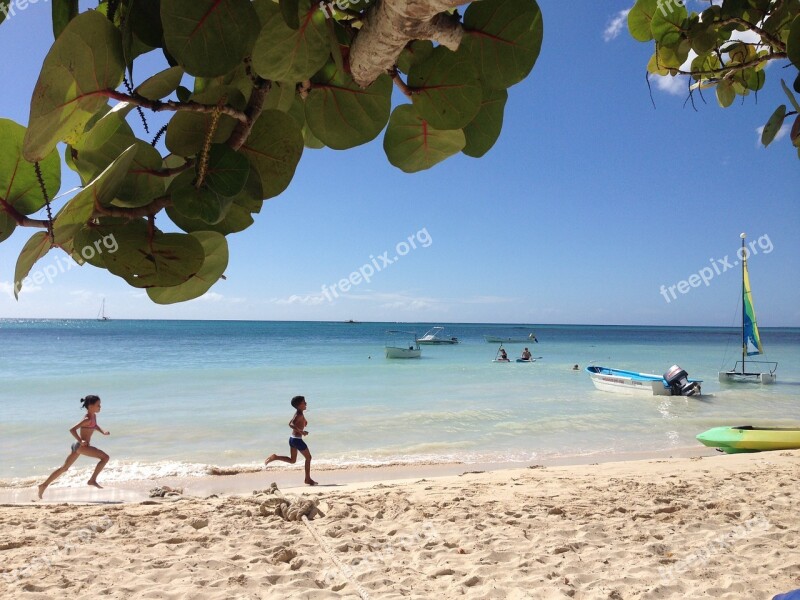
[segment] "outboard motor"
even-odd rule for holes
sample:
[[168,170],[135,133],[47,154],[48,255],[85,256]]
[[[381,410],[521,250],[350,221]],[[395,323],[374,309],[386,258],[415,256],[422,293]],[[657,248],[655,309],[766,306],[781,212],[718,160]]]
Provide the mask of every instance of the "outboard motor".
[[677,365],[673,365],[663,376],[664,379],[670,387],[672,395],[689,396],[700,395],[701,391],[699,382],[689,382],[687,372]]

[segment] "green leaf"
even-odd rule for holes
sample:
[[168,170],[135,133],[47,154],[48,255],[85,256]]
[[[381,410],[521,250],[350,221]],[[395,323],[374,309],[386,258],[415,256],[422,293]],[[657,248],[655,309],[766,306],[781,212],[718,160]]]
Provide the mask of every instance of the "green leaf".
[[52,246],[48,232],[37,232],[25,244],[18,258],[15,269],[14,288],[14,296],[18,299],[19,292],[21,291],[24,279],[27,277],[34,264],[49,252]]
[[731,82],[727,80],[720,80],[716,87],[716,93],[718,102],[721,107],[726,108],[730,106],[735,99],[736,93]]
[[460,129],[473,120],[480,108],[482,96],[481,86],[473,66],[471,55],[461,52],[455,53],[442,46],[438,46],[428,59],[413,66],[408,75],[408,85],[413,91],[412,101],[419,115],[432,126],[440,130]]
[[222,220],[215,224],[210,224],[199,219],[188,218],[172,207],[166,209],[169,219],[185,232],[214,231],[225,235],[242,231],[252,225],[254,221],[251,214],[260,212],[262,205],[262,190],[259,175],[255,170],[251,169],[245,188],[233,199]]
[[264,109],[275,109],[284,112],[289,112],[297,96],[295,84],[273,82],[267,94],[264,105]]
[[129,3],[129,9],[127,20],[130,25],[132,33],[145,44],[153,48],[158,48],[162,46],[164,34],[161,21],[160,8],[161,0],[135,0]]
[[397,60],[398,69],[404,73],[408,73],[411,67],[429,58],[434,48],[433,43],[428,40],[415,40],[404,48]]
[[107,98],[102,91],[116,88],[122,80],[124,69],[120,32],[104,17],[96,11],[88,11],[72,19],[49,51],[33,93],[29,122],[23,149],[25,159],[31,162],[40,161],[51,152],[59,141],[75,142],[96,112],[106,106]]
[[540,52],[543,36],[543,24],[541,11],[535,0],[482,0],[470,4],[464,15],[464,36],[459,48],[472,55],[476,64],[482,81],[489,86],[496,89],[505,89],[525,78],[534,66]]
[[108,113],[91,126],[85,134],[69,147],[67,153],[71,167],[78,172],[84,185],[93,180],[126,149],[135,143],[136,139],[131,128],[125,119],[125,115],[118,111],[113,111]]
[[795,119],[792,126],[790,133],[790,138],[794,146],[800,148],[800,114]]
[[[54,37],[56,40],[66,27],[70,21],[78,15],[79,5],[78,0],[51,0],[52,4],[52,18]],[[0,5],[8,3],[0,2]],[[3,17],[0,17],[1,22]]]
[[419,116],[413,105],[404,104],[399,106],[392,112],[384,139],[384,149],[391,164],[408,173],[416,172],[427,169],[462,150],[466,143],[464,132],[460,130],[436,130]]
[[258,17],[249,0],[162,0],[160,9],[166,47],[170,53],[189,74],[202,77],[213,77],[222,75],[233,69],[249,54],[258,31]]
[[304,102],[305,118],[312,133],[327,146],[341,150],[358,146],[374,139],[385,126],[389,118],[393,85],[388,75],[382,75],[364,90],[355,83],[350,75],[337,70],[333,63],[329,63],[319,78],[314,78],[312,88]]
[[304,148],[303,139],[300,127],[291,115],[275,110],[264,110],[256,122],[248,139],[240,150],[248,159],[260,176],[264,200],[276,196],[283,192],[290,183]]
[[171,67],[149,78],[137,87],[135,91],[137,94],[151,100],[159,100],[168,96],[177,89],[180,84],[184,72],[181,67]]
[[117,192],[116,197],[113,201],[114,206],[133,208],[144,206],[148,204],[153,200],[164,195],[166,184],[165,179],[151,172],[161,170],[163,161],[160,153],[148,143],[137,139],[134,143],[136,150],[129,172],[125,176]]
[[[198,154],[203,147],[205,138],[213,115],[186,111],[179,111],[170,120],[166,134],[165,143],[170,152],[186,157]],[[200,93],[192,95],[191,100],[206,105],[215,106],[223,95],[227,95],[227,104],[241,110],[245,107],[246,101],[239,90],[233,87],[213,87]],[[226,115],[221,115],[211,143],[222,143],[226,142],[236,127],[238,120]]]
[[210,151],[205,179],[205,184],[209,189],[223,197],[232,197],[237,195],[244,187],[249,174],[250,166],[247,157],[223,144],[213,144]]
[[264,1],[261,11],[264,23],[254,48],[252,57],[254,70],[265,79],[288,82],[299,82],[310,78],[325,65],[330,54],[329,43],[326,30],[325,17],[319,9],[316,3],[312,4],[310,0],[299,0],[299,29],[293,29],[287,25],[277,4]]
[[784,91],[786,95],[790,102],[798,113],[800,113],[800,105],[792,92],[788,87],[783,79],[781,79],[781,84]]
[[95,179],[90,183],[73,198],[59,211],[54,220],[54,228],[55,244],[62,245],[71,241],[78,231],[86,224],[93,214],[96,205],[109,206],[115,197],[126,176],[136,154],[137,150],[135,144],[127,149]]
[[299,14],[299,0],[279,0],[279,7],[285,23],[289,27],[294,30],[298,30],[300,25]]
[[147,293],[151,300],[159,304],[170,304],[189,300],[200,297],[208,291],[219,279],[223,275],[228,263],[228,247],[226,238],[221,234],[210,231],[203,231],[190,234],[200,242],[206,255],[200,270],[185,282],[176,286],[161,288],[148,288]]
[[651,24],[651,29],[655,42],[660,45],[673,48],[680,44],[682,40],[683,24],[688,15],[687,8],[681,3],[663,0],[653,14]]
[[658,0],[637,0],[628,15],[628,28],[632,37],[638,41],[645,42],[652,40],[653,36],[651,28],[651,24],[654,14],[658,8]]
[[772,142],[782,127],[786,114],[786,105],[780,105],[774,112],[764,127],[761,138],[762,144],[766,147]]
[[[24,160],[22,150],[25,133],[24,127],[8,119],[0,119],[0,198],[4,199],[19,212],[25,215],[34,214],[46,204],[36,174],[34,165]],[[60,188],[61,175],[60,170],[61,162],[56,150],[52,150],[40,163],[40,168],[45,187],[50,198],[54,197]]]
[[507,90],[485,90],[480,110],[474,119],[463,129],[466,140],[466,144],[462,152],[467,155],[478,158],[484,155],[495,143],[499,136],[502,129],[504,109],[508,96]]
[[198,220],[208,224],[213,225],[221,221],[231,203],[231,199],[223,198],[205,186],[198,189],[193,185],[182,185],[185,173],[174,181],[170,189],[174,208],[183,216],[194,221]]
[[0,210],[0,242],[4,241],[10,237],[16,227],[16,221],[8,214],[4,211]]
[[141,227],[130,227],[123,225],[112,229],[112,233],[118,246],[117,252],[102,254],[103,261],[110,272],[124,279],[133,287],[141,288],[174,286],[186,282],[201,269],[205,256],[204,248],[197,238],[183,233],[163,233],[157,230],[152,233],[141,231]]

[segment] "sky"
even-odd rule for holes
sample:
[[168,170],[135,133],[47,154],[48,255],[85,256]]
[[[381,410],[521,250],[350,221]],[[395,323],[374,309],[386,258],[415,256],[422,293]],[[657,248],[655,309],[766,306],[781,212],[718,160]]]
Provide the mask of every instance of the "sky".
[[[624,16],[632,0],[577,1],[541,0],[545,32],[541,54],[529,77],[509,90],[502,134],[493,149],[480,160],[458,155],[425,172],[409,175],[390,165],[383,151],[382,137],[350,151],[306,150],[288,190],[267,202],[249,230],[229,236],[230,261],[225,276],[203,297],[186,303],[160,307],[121,279],[89,265],[65,269],[63,253],[52,252],[33,269],[58,268],[56,276],[23,290],[18,301],[13,298],[14,265],[21,249],[34,230],[18,228],[0,247],[0,318],[96,318],[103,298],[110,318],[161,319],[323,320],[737,326],[741,278],[736,255],[742,231],[754,245],[748,266],[760,326],[800,326],[800,164],[786,132],[766,150],[758,145],[759,129],[785,97],[780,89],[781,66],[769,66],[766,89],[725,110],[718,106],[712,92],[686,106],[686,82],[653,80],[653,106],[644,73],[653,45],[636,42],[628,34]],[[31,93],[52,38],[49,3],[39,0],[0,25],[0,117],[26,124]],[[62,171],[62,193],[79,182],[65,167]],[[364,276],[347,290],[337,282],[359,272]]]

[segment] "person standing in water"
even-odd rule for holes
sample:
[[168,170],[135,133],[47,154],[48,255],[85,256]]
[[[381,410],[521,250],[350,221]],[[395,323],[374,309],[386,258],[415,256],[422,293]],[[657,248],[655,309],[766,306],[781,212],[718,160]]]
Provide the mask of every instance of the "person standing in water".
[[292,464],[296,462],[298,451],[305,459],[305,483],[308,485],[317,485],[316,481],[312,480],[310,475],[311,455],[307,445],[302,438],[309,434],[305,429],[307,426],[307,421],[304,416],[304,412],[308,406],[304,396],[294,396],[291,401],[291,405],[297,411],[289,423],[292,433],[289,439],[290,452],[290,456],[279,456],[275,454],[270,455],[263,463],[267,465],[276,460],[286,462]]
[[101,409],[101,399],[95,395],[88,395],[80,400],[82,406],[86,409],[87,413],[81,421],[69,430],[72,435],[77,441],[72,444],[70,454],[66,459],[63,465],[57,469],[48,477],[46,481],[38,486],[38,496],[40,500],[49,485],[70,468],[80,455],[84,455],[100,459],[87,485],[103,489],[97,482],[97,477],[109,460],[109,456],[101,450],[89,444],[94,431],[98,431],[103,435],[110,435],[110,432],[104,430],[97,425],[96,416]]

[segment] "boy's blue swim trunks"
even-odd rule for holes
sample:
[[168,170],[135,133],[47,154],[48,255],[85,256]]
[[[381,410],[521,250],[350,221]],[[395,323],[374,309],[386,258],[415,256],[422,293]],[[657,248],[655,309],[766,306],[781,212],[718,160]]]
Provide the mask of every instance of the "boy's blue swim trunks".
[[290,437],[289,442],[290,447],[302,452],[308,449],[308,447],[304,441],[300,438]]

